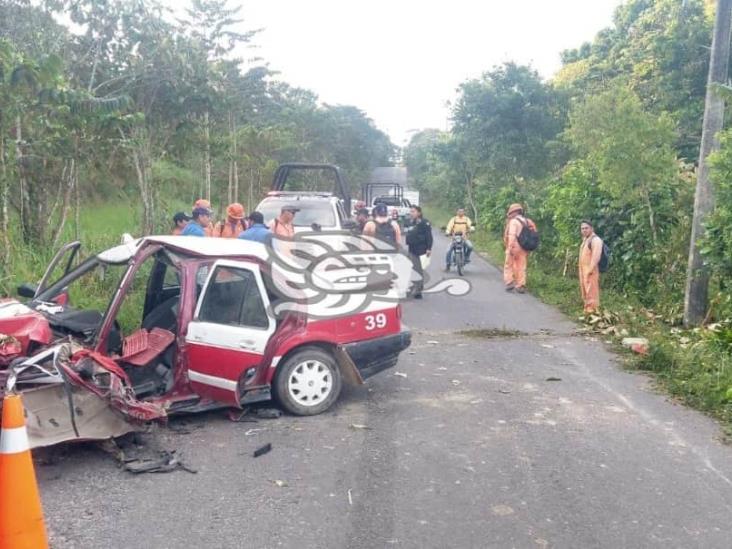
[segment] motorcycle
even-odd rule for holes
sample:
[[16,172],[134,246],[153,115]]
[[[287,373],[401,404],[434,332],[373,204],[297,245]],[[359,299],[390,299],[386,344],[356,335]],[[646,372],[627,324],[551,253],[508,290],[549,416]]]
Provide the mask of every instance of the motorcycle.
[[466,252],[465,239],[462,233],[455,233],[452,237],[451,247],[452,249],[452,265],[456,267],[459,276],[463,276],[466,262]]

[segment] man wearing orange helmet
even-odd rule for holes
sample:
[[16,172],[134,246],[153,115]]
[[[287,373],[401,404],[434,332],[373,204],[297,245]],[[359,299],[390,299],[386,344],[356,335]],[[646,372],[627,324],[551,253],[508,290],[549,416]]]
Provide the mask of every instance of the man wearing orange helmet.
[[[207,210],[212,211],[211,204],[209,200],[203,199],[199,199],[194,202],[193,209],[202,208]],[[205,236],[209,237],[213,236],[214,226],[211,220],[208,225],[204,229]]]
[[239,203],[232,203],[226,209],[227,218],[217,223],[214,229],[213,234],[214,237],[223,238],[238,238],[241,233],[247,228],[243,218],[245,214],[243,205]]
[[519,203],[514,203],[508,208],[507,215],[507,220],[504,232],[505,258],[503,276],[506,291],[515,291],[519,293],[525,293],[527,263],[529,252],[523,249],[519,243],[518,237],[524,227],[528,224],[528,220],[524,216],[523,207]]

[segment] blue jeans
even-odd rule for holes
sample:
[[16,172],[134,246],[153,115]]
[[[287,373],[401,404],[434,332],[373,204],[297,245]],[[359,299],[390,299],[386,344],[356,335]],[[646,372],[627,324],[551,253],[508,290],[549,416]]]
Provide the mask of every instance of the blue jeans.
[[[465,249],[465,260],[467,263],[470,259],[470,256],[473,249],[472,243],[468,240],[464,238],[463,242]],[[452,242],[449,247],[448,251],[446,255],[446,264],[448,267],[452,265],[453,256],[454,252],[454,247]]]

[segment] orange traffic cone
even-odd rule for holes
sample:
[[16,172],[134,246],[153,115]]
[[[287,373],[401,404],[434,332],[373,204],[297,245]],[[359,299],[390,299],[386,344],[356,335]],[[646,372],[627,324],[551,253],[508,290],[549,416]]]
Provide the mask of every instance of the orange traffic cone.
[[47,539],[39,494],[26,431],[22,401],[20,395],[7,395],[3,401],[2,416],[2,424],[0,434],[0,549],[43,549],[48,547]]

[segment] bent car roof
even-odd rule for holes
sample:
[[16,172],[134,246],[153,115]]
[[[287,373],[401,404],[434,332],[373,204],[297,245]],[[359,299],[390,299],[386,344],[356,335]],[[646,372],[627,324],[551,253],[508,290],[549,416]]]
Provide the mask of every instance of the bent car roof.
[[[136,241],[134,245],[127,247],[132,251],[139,250],[149,244],[161,244],[166,247],[174,249],[187,255],[205,257],[235,257],[248,256],[265,261],[269,257],[264,244],[247,240],[203,237],[181,236],[169,236],[161,235],[144,237]],[[104,255],[115,249],[115,248],[99,254],[100,259]]]
[[192,255],[211,257],[252,256],[265,261],[268,257],[265,245],[259,242],[237,239],[214,238],[183,236],[152,236],[146,237],[147,241],[159,243],[176,248]]

